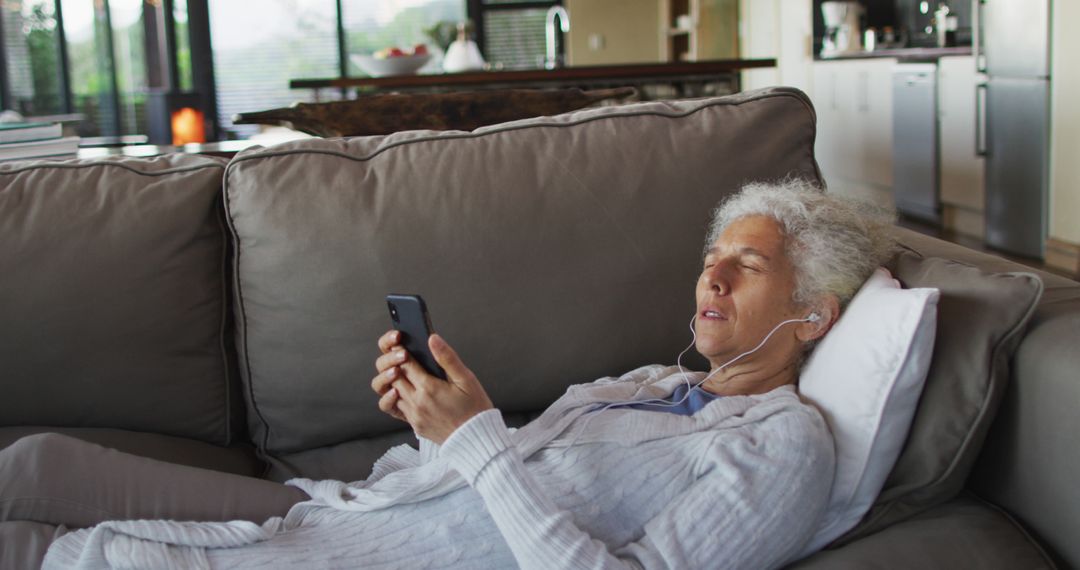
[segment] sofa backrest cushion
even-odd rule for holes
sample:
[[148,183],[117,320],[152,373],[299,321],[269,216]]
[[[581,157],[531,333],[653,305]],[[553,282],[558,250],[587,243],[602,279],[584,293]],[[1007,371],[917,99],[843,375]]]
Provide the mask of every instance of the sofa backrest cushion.
[[936,338],[932,361],[917,411],[904,448],[871,510],[857,526],[838,540],[836,544],[843,544],[875,532],[955,497],[963,487],[996,413],[1009,378],[1009,362],[1043,291],[1042,281],[1034,274],[1025,272],[992,273],[956,261],[935,257],[925,257],[909,246],[893,260],[890,268],[905,287],[934,287],[940,290]]
[[370,386],[377,354],[376,339],[391,326],[383,296],[389,293],[419,293],[425,297],[435,326],[476,372],[498,407],[509,413],[543,409],[569,386],[650,363],[671,363],[690,340],[688,325],[694,310],[693,290],[710,213],[720,199],[748,182],[790,176],[819,181],[813,154],[814,113],[804,94],[792,89],[773,89],[726,97],[605,107],[487,127],[470,132],[405,132],[383,137],[301,141],[239,154],[228,166],[225,183],[228,217],[235,239],[238,347],[249,406],[249,426],[258,445],[272,454],[295,452],[400,429],[404,425],[379,412]]
[[224,162],[210,157],[175,155],[146,159],[119,158],[0,163],[0,393],[0,421],[4,425],[120,428],[193,438],[224,445],[230,441],[230,366],[224,329],[227,316],[226,239],[219,201]]

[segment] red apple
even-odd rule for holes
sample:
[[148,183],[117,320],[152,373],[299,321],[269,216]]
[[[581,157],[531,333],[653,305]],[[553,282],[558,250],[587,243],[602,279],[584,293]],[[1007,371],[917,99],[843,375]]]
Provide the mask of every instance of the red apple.
[[416,44],[413,49],[413,55],[425,55],[429,52],[425,44]]
[[388,57],[401,57],[407,55],[404,51],[397,47],[391,47],[388,52]]

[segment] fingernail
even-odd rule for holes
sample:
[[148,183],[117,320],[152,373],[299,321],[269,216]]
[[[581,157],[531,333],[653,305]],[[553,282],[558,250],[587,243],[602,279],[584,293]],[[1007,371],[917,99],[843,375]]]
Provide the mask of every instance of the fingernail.
[[441,348],[445,346],[445,341],[437,334],[431,334],[431,343],[433,347]]
[[404,361],[406,355],[405,351],[401,350],[395,352],[395,360],[399,362]]
[[385,373],[385,375],[389,378],[393,378],[397,376],[397,371],[396,367],[390,367]]

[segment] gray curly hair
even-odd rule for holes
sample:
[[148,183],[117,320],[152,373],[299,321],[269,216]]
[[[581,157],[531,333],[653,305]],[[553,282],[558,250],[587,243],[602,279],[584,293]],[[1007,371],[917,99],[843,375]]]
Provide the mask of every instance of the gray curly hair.
[[888,231],[895,218],[873,206],[828,194],[810,182],[798,179],[789,179],[776,183],[750,183],[720,203],[714,212],[705,248],[709,248],[729,224],[741,218],[760,215],[770,217],[778,222],[785,237],[785,250],[795,269],[797,282],[792,301],[802,305],[810,305],[827,294],[835,295],[844,308],[863,283],[894,251],[895,244]]

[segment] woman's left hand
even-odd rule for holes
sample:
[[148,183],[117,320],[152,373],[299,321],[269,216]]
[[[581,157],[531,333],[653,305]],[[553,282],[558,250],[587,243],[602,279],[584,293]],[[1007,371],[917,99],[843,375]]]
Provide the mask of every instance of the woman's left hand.
[[384,373],[390,380],[397,397],[396,408],[417,434],[438,444],[442,444],[455,430],[477,414],[494,407],[490,399],[472,371],[466,367],[453,349],[438,335],[430,335],[428,344],[435,359],[447,374],[447,381],[442,380],[427,373],[403,348],[398,348],[404,355],[398,357],[399,363],[388,368]]

